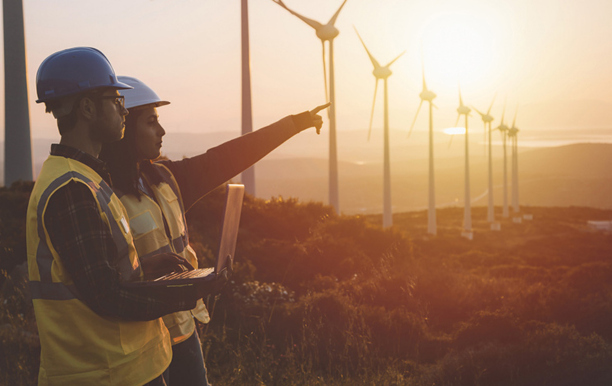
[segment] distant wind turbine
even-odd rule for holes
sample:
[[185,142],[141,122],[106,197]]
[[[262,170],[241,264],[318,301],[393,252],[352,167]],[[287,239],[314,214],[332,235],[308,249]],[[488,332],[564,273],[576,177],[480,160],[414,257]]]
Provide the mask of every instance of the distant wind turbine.
[[421,100],[407,136],[410,137],[410,136],[424,100],[425,101],[429,102],[429,186],[428,209],[428,233],[434,235],[438,234],[437,233],[435,199],[434,163],[433,152],[433,99],[435,99],[437,95],[433,92],[427,89],[425,77],[424,64],[422,60],[423,91],[419,95]]
[[473,235],[471,215],[471,204],[470,181],[469,154],[468,119],[471,109],[463,104],[461,90],[459,87],[459,107],[457,108],[458,116],[454,126],[456,127],[462,114],[465,116],[465,175],[464,208],[464,229],[461,235],[471,240],[473,239]]
[[509,128],[504,122],[506,103],[504,103],[504,106],[500,125],[495,129],[501,132],[502,137],[503,149],[503,175],[504,179],[503,188],[503,217],[505,218],[509,217],[508,203],[507,190],[507,159],[506,144],[507,136]]
[[495,98],[495,96],[486,114],[481,112],[475,108],[474,109],[481,117],[483,121],[485,130],[488,140],[488,214],[487,218],[491,225],[491,230],[500,230],[501,228],[500,224],[495,221],[493,193],[493,182],[492,159],[492,139],[491,132],[492,134],[491,124],[494,119],[490,114]]
[[[518,147],[517,142],[519,129],[515,126],[516,121],[516,117],[518,112],[518,106],[512,125],[508,131],[508,136],[511,140],[512,164],[512,199],[513,213],[518,214],[520,210],[519,203],[518,176]],[[520,216],[513,219],[516,222],[521,222],[521,218]]]
[[373,74],[375,77],[375,86],[373,103],[371,113],[368,135],[368,140],[370,139],[374,109],[375,105],[378,81],[382,79],[384,82],[384,140],[383,193],[383,227],[388,227],[392,225],[391,185],[390,170],[389,137],[388,100],[388,96],[387,79],[392,73],[390,69],[391,64],[404,54],[403,52],[385,66],[381,66],[378,61],[374,58],[361,38],[356,28],[354,28],[369,57],[374,67]]
[[[328,112],[330,124],[329,125],[330,140],[329,145],[329,204],[333,206],[336,212],[340,212],[339,198],[338,177],[337,144],[336,140],[335,95],[335,83],[334,72],[333,39],[338,36],[339,31],[334,25],[340,12],[347,0],[344,1],[328,23],[324,25],[314,20],[305,17],[295,12],[287,7],[282,0],[271,0],[292,14],[297,17],[316,30],[317,37],[321,40],[322,46],[324,77],[326,101],[331,102]],[[325,41],[329,42],[329,96],[328,98],[325,53]]]

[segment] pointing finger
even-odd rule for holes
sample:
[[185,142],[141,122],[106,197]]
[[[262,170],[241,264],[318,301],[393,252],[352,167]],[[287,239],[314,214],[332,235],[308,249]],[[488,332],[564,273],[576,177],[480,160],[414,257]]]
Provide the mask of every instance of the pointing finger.
[[330,102],[323,105],[321,105],[312,110],[311,109],[311,114],[316,114],[320,111],[324,109],[329,107],[331,104],[331,102]]

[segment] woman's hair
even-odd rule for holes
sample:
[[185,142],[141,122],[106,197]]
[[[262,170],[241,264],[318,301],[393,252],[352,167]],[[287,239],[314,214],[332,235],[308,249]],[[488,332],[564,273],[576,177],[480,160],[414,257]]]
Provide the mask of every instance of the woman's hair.
[[143,109],[131,109],[126,117],[124,137],[120,141],[104,144],[100,153],[99,158],[106,163],[114,188],[118,189],[121,193],[134,195],[140,200],[141,193],[138,189],[138,181],[141,173],[146,174],[150,183],[155,186],[162,181],[159,173],[156,173],[151,160],[139,160],[137,154],[137,140],[136,127],[137,121],[142,113]]
[[139,168],[139,161],[137,157],[136,144],[136,123],[142,111],[137,110],[130,110],[126,117],[124,137],[119,141],[111,143],[103,144],[101,151],[98,158],[105,162],[111,177],[114,188],[118,188],[124,194],[130,194],[134,195],[140,199],[140,194],[138,190]]

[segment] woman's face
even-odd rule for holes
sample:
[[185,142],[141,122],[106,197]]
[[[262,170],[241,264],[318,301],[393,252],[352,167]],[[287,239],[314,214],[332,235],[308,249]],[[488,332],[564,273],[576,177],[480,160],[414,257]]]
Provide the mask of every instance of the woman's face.
[[155,159],[159,157],[162,144],[162,138],[165,134],[165,131],[159,122],[159,117],[155,107],[146,107],[141,113],[136,122],[136,147],[137,155],[139,160],[146,160]]

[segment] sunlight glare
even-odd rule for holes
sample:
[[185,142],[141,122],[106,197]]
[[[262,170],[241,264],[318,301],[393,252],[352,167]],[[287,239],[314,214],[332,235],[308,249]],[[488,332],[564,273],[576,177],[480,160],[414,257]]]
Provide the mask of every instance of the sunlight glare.
[[464,135],[465,133],[465,128],[463,127],[453,127],[449,128],[443,129],[443,132],[448,135]]
[[466,83],[483,82],[490,73],[493,66],[496,53],[496,45],[494,39],[494,32],[486,18],[470,13],[455,13],[438,14],[425,25],[422,31],[422,46],[427,77],[436,78],[445,83]]

